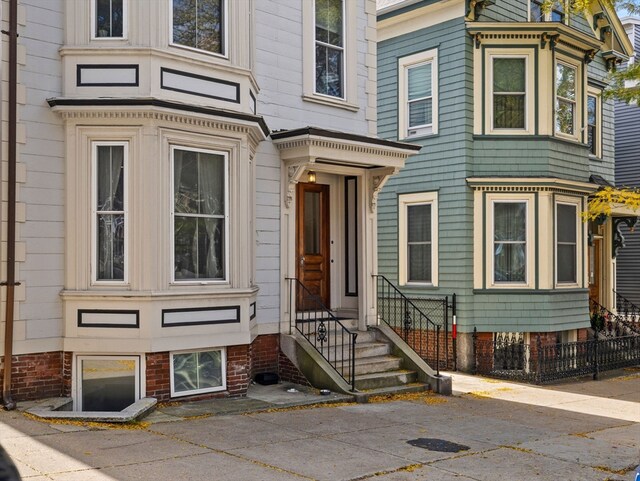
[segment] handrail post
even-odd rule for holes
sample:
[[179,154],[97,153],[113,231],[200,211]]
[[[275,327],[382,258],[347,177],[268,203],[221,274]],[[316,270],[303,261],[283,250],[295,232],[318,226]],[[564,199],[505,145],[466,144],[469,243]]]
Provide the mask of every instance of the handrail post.
[[351,365],[351,380],[352,390],[354,391],[356,390],[355,383],[355,352],[357,333],[352,333],[352,344]]
[[598,358],[598,343],[599,345],[598,336],[598,332],[596,329],[594,332],[594,371],[593,378],[594,380],[598,380],[599,371]]
[[439,373],[440,367],[440,325],[436,325],[436,330],[436,373],[439,378],[440,375],[440,371]]
[[477,329],[474,325],[474,328],[472,336],[472,345],[473,365],[472,374],[476,375],[478,370],[477,367]]

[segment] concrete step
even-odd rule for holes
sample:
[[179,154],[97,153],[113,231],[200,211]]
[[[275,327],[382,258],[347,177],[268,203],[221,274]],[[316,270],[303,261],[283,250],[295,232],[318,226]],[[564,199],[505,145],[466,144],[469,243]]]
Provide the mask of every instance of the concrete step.
[[404,385],[373,389],[361,391],[356,394],[356,398],[357,402],[369,402],[370,397],[379,396],[383,396],[399,394],[411,393],[429,391],[429,385],[423,383],[417,382]]
[[[388,355],[392,352],[392,348],[390,344],[382,342],[374,342],[360,343],[356,342],[356,363],[360,360],[365,360],[372,357]],[[322,354],[325,355],[331,350],[331,359],[334,360],[350,359],[350,349],[345,346],[344,350],[340,348],[336,349],[334,353],[333,347],[329,348],[325,347],[320,350]]]
[[[384,356],[379,356],[360,359],[356,359],[355,372],[356,376],[374,373],[380,373],[392,371],[398,371],[401,367],[402,361],[399,357],[386,355]],[[349,368],[345,367],[342,371],[343,375],[349,372]]]
[[373,373],[358,375],[355,378],[355,387],[359,390],[367,390],[384,388],[409,384],[417,381],[417,372],[404,370],[398,370],[379,373]]

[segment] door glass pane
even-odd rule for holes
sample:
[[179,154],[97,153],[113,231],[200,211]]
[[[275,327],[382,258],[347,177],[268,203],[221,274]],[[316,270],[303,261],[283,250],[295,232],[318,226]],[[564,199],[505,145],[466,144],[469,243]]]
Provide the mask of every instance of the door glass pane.
[[321,235],[320,226],[321,221],[320,216],[320,192],[316,192],[304,191],[304,235],[304,254],[320,254]]
[[132,359],[85,359],[81,360],[82,390],[82,411],[121,411],[136,401],[136,391],[135,387],[137,363]]

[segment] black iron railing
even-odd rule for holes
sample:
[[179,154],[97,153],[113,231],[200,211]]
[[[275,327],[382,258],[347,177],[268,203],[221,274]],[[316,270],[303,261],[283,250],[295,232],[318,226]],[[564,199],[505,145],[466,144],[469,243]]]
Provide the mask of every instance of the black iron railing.
[[640,335],[640,324],[622,315],[613,313],[605,307],[593,299],[589,299],[589,305],[591,320],[591,327],[596,331],[600,332],[604,335],[611,337],[631,334]]
[[583,341],[562,343],[547,343],[538,335],[527,344],[522,337],[517,335],[505,336],[494,335],[492,340],[481,340],[474,329],[473,341],[474,355],[474,372],[491,377],[543,384],[562,379],[591,375],[596,380],[600,372],[630,366],[634,366],[640,364],[640,336],[633,335],[614,337],[599,337],[597,330],[594,338]]
[[640,325],[640,307],[629,300],[624,296],[613,290],[616,297],[616,311],[618,315],[628,322],[629,322],[636,326]]
[[[377,309],[378,318],[388,325],[426,362],[435,367],[438,375],[443,360],[441,356],[441,332],[444,326],[433,321],[416,303],[422,302],[427,300],[416,300],[408,298],[383,275],[373,275],[376,281]],[[448,305],[448,299],[433,300],[432,309],[436,301],[440,301],[440,306],[434,309],[440,312],[443,304],[445,311]],[[442,314],[444,323],[447,318],[447,314]]]
[[294,329],[302,335],[351,387],[355,392],[355,352],[357,333],[351,331],[343,325],[323,303],[319,296],[315,295],[296,278],[286,278],[289,285],[290,305],[289,311],[290,333],[293,334]]

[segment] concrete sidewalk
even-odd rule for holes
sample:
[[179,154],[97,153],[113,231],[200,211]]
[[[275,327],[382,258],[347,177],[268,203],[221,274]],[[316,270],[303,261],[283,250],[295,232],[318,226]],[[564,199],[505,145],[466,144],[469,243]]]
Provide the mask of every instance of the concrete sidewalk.
[[[454,385],[458,395],[450,397],[427,394],[405,395],[390,401],[365,404],[340,403],[318,408],[291,408],[233,415],[206,413],[191,417],[160,411],[172,421],[135,425],[133,429],[118,429],[79,423],[55,424],[32,420],[17,412],[0,412],[0,442],[14,459],[26,481],[226,480],[231,481],[348,480],[352,481],[493,480],[634,480],[632,469],[640,463],[640,423],[634,421],[640,413],[640,371],[627,370],[623,376],[594,382],[576,382],[541,388],[454,374]],[[276,390],[273,394],[285,401],[290,397]],[[243,402],[268,402],[252,398]]]

